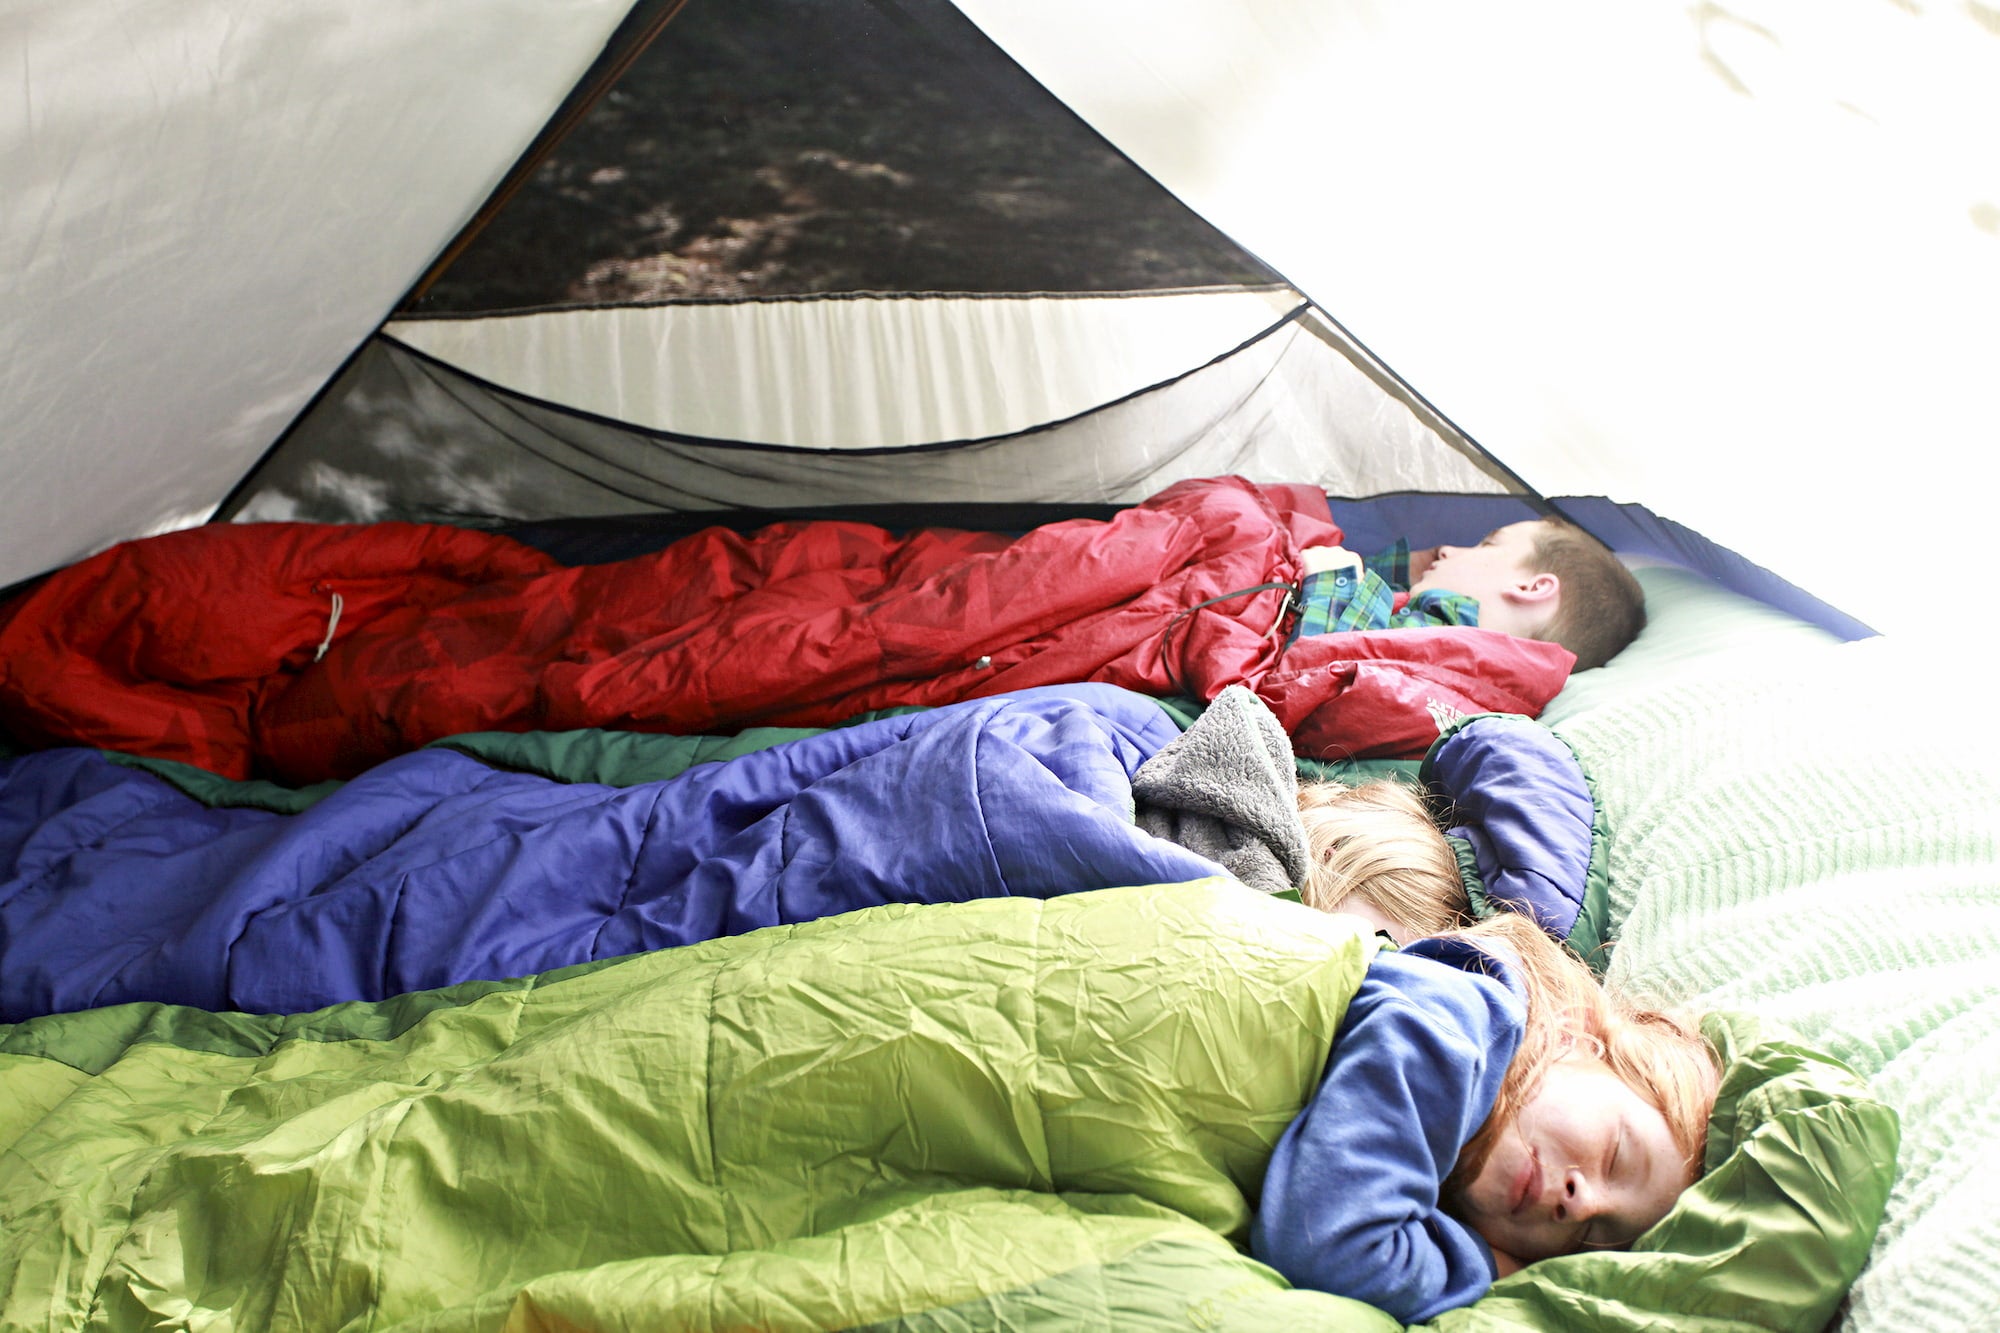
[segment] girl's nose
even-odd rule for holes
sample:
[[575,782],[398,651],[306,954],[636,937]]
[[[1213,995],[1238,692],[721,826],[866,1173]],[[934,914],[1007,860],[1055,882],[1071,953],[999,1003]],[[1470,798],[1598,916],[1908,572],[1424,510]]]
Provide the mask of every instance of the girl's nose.
[[1594,1216],[1599,1207],[1596,1192],[1578,1169],[1570,1169],[1563,1177],[1561,1191],[1556,1201],[1555,1216],[1558,1221],[1585,1221]]

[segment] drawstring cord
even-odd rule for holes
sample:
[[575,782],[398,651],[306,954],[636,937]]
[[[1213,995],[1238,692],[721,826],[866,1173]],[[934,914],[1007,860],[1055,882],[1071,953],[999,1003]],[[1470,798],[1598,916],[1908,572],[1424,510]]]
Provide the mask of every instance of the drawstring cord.
[[[1223,601],[1267,591],[1281,591],[1285,594],[1281,599],[1277,614],[1270,628],[1261,637],[1268,639],[1276,637],[1286,622],[1299,593],[1295,584],[1274,581],[1263,583],[1211,597],[1178,611],[1161,630],[1161,655],[1170,686],[1180,692],[1184,685],[1174,667],[1170,640],[1175,627],[1195,612]],[[1284,648],[1282,644],[1279,655],[1282,659]]]
[[1297,589],[1292,585],[1286,584],[1276,616],[1271,627],[1262,637],[1266,639],[1271,639],[1277,636],[1290,614],[1297,595]]
[[318,662],[324,657],[332,642],[341,617],[344,603],[341,595],[337,591],[331,593],[331,611],[326,633],[314,654],[313,661]]

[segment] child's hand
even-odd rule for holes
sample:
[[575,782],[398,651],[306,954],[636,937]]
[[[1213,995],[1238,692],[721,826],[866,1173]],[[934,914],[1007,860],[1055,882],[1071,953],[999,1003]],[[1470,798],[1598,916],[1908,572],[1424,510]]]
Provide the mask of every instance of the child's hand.
[[1358,568],[1362,562],[1362,557],[1340,546],[1317,546],[1302,548],[1301,553],[1301,562],[1304,574],[1310,575],[1343,568]]

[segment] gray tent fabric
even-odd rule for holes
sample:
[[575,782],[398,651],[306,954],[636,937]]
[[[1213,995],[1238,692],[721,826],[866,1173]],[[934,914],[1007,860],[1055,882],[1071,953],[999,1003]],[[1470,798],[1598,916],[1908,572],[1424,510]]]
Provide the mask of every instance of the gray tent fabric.
[[1302,885],[1310,860],[1297,799],[1298,789],[1290,741],[1270,710],[1244,686],[1233,685],[1224,690],[1186,732],[1145,762],[1135,775],[1133,787],[1138,825],[1149,833],[1174,842],[1219,863],[1244,884],[1267,893]]

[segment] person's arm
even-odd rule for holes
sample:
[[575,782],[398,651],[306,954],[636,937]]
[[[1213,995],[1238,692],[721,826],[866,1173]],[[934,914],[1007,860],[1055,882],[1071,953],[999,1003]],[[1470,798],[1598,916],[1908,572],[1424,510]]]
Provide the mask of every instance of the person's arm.
[[1301,553],[1301,565],[1305,574],[1310,575],[1346,569],[1359,568],[1363,562],[1362,557],[1340,546],[1317,546],[1302,548]]
[[1297,634],[1310,635],[1360,629],[1379,629],[1389,626],[1394,597],[1392,590],[1365,565],[1363,557],[1342,547],[1305,547],[1301,552],[1300,614]]
[[1477,1299],[1496,1277],[1496,1257],[1481,1237],[1439,1209],[1439,1190],[1464,1144],[1487,1116],[1520,1036],[1522,1002],[1504,982],[1426,958],[1388,953],[1377,957],[1348,1011],[1319,1091],[1279,1142],[1266,1178],[1252,1235],[1252,1252],[1295,1284],[1367,1301],[1405,1322],[1417,1322]]

